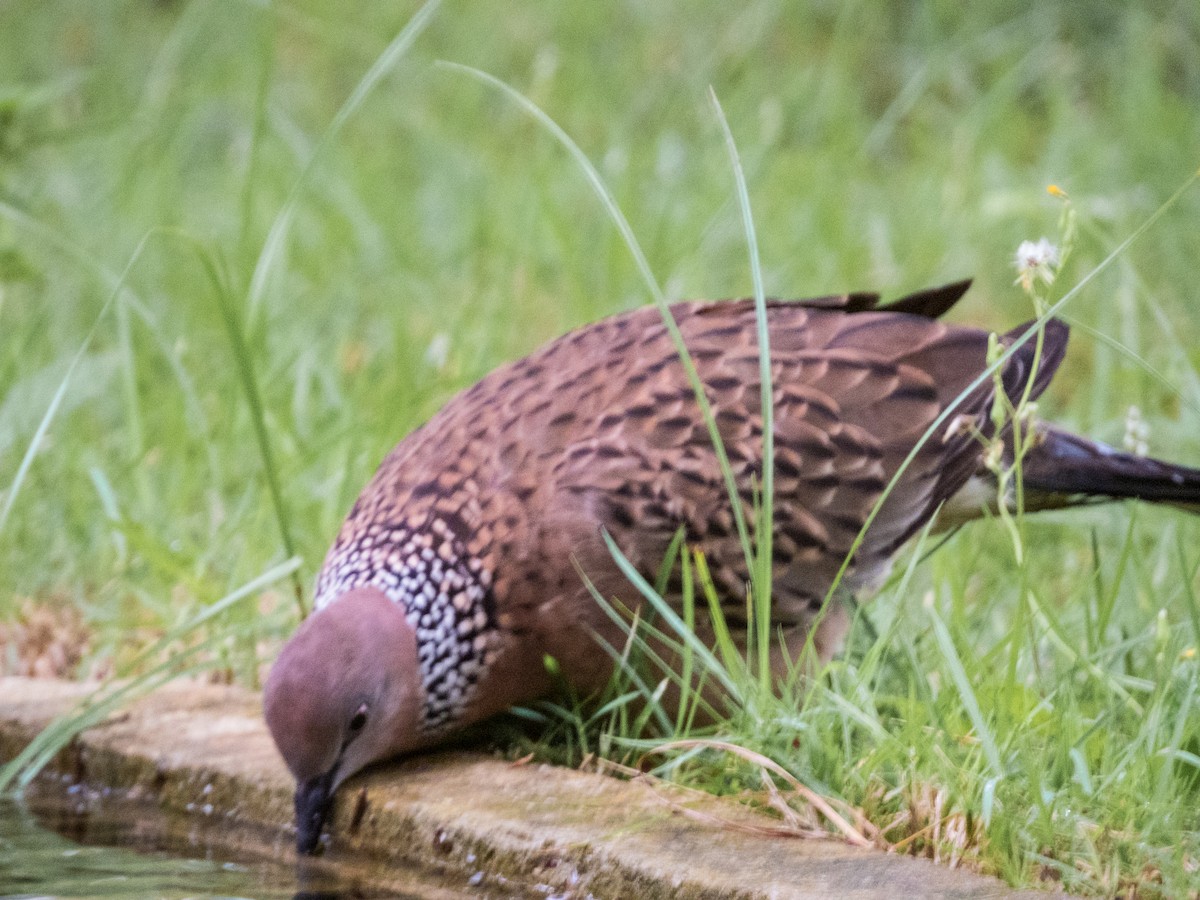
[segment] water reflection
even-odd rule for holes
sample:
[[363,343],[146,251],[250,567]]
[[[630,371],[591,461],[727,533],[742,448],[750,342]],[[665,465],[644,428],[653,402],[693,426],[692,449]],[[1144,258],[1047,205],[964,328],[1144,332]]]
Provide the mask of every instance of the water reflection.
[[[161,852],[139,853],[117,847],[92,846],[82,842],[94,833],[88,815],[75,817],[58,813],[51,818],[66,827],[67,837],[43,828],[30,810],[13,802],[0,800],[0,896],[70,897],[133,897],[138,896],[187,897],[201,896],[291,898],[295,885],[267,876],[241,864],[200,859],[173,858]],[[120,830],[118,823],[109,823],[110,831]]]
[[147,805],[79,791],[69,794],[65,785],[31,787],[23,803],[0,797],[0,897],[45,898],[260,898],[264,900],[343,900],[390,897],[425,900],[479,896],[467,886],[393,877],[396,873],[389,869],[386,888],[367,880],[369,873],[317,860],[304,860],[297,866],[289,841],[252,850],[232,851],[229,846],[249,846],[241,835],[236,842],[216,839],[233,826],[217,821],[167,815]]

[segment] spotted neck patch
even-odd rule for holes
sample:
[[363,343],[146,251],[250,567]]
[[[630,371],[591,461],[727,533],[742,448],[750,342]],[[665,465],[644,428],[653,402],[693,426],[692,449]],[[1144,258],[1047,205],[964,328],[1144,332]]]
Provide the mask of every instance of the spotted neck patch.
[[374,586],[403,608],[415,634],[420,673],[425,692],[423,727],[432,732],[452,725],[470,701],[494,654],[496,627],[490,573],[479,559],[472,556],[444,518],[434,516],[422,528],[414,529],[406,522],[373,522],[350,539],[335,546],[323,568],[317,584],[316,609],[323,609],[351,589]]

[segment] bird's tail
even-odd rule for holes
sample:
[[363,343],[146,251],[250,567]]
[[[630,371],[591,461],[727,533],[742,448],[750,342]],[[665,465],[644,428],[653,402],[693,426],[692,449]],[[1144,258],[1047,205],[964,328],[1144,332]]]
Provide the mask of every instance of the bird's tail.
[[1097,500],[1129,498],[1168,504],[1200,513],[1200,469],[1183,466],[1119,451],[1107,445],[1040,423],[1037,437],[1023,459],[1021,470],[1027,498],[1027,509],[1059,508]]

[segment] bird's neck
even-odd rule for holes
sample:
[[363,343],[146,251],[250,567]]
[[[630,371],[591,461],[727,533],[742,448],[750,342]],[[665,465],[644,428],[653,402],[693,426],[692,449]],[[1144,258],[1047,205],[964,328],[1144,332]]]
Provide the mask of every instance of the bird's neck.
[[417,529],[404,525],[369,523],[355,527],[351,521],[328,555],[317,583],[316,608],[321,609],[334,603],[351,589],[375,587],[402,609],[415,634],[420,676],[425,697],[422,727],[432,733],[457,724],[471,703],[478,684],[493,658],[496,628],[490,573],[480,560],[472,557],[445,521],[434,517],[427,526]]

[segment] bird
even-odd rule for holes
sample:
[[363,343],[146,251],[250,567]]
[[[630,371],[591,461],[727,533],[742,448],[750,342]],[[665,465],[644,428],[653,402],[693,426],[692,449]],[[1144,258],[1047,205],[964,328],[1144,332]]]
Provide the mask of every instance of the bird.
[[[438,744],[462,727],[548,695],[559,677],[583,693],[603,686],[614,664],[597,639],[617,627],[595,597],[630,597],[632,591],[605,538],[643,575],[657,572],[677,532],[704,553],[731,626],[746,628],[747,562],[716,451],[676,345],[659,309],[645,306],[584,326],[497,370],[455,396],[389,453],[354,503],[318,574],[313,610],[279,654],[263,689],[265,722],[294,779],[298,852],[315,852],[338,786],[367,765]],[[1069,327],[1055,318],[1000,334],[941,320],[971,285],[966,279],[883,303],[871,291],[764,303],[770,356],[774,489],[771,626],[782,638],[771,664],[784,667],[810,637],[821,660],[837,653],[850,621],[843,605],[817,613],[850,556],[838,590],[865,593],[883,577],[900,549],[928,525],[963,522],[1012,499],[998,496],[995,447],[1012,463],[1012,430],[992,414],[999,392],[1011,407],[1041,395],[1064,357]],[[755,300],[676,302],[669,309],[709,400],[745,515],[750,517],[763,471],[763,415]],[[1127,497],[1185,506],[1200,504],[1200,470],[1122,452],[1035,419],[1021,460],[1025,501],[1030,510]],[[985,374],[998,348],[1012,351],[994,378]]]

